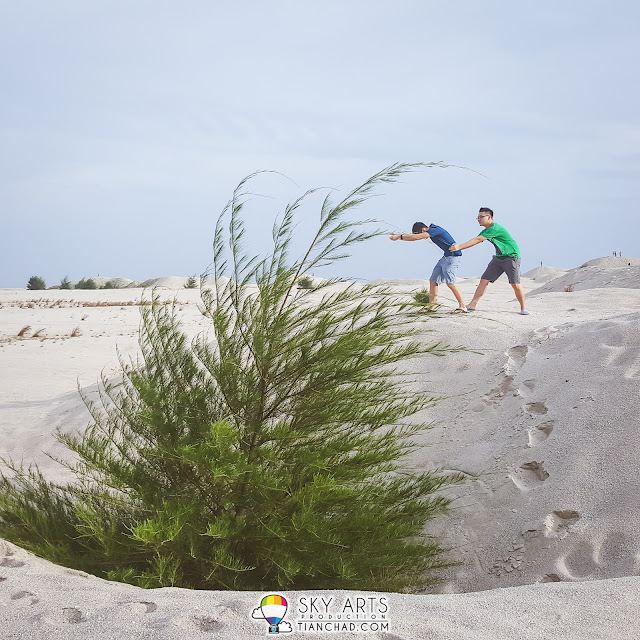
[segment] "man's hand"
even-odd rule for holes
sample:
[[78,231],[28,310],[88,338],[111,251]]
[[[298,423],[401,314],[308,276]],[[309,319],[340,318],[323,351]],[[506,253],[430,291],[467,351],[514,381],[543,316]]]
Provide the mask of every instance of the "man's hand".
[[394,241],[399,240],[401,236],[401,234],[392,234],[390,237],[391,240]]
[[452,251],[456,251],[460,250],[458,244],[454,244],[450,246],[449,250]]

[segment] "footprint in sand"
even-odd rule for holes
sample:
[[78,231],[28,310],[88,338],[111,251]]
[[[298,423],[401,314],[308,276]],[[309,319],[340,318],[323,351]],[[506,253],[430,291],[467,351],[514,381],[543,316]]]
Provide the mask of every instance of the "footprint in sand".
[[545,537],[550,538],[564,538],[568,533],[569,527],[577,522],[581,515],[576,510],[558,510],[552,512],[546,517],[544,522],[545,528]]
[[502,369],[502,373],[503,377],[499,385],[488,392],[485,397],[499,398],[504,396],[509,392],[513,390],[513,383],[515,376],[524,363],[528,351],[528,347],[524,345],[518,345],[506,351],[507,359]]
[[528,390],[534,390],[536,386],[536,384],[535,380],[526,380],[521,384]]
[[0,541],[0,567],[13,568],[19,568],[24,566],[25,562],[20,560],[14,559],[15,552],[6,544]]
[[527,403],[525,407],[525,411],[533,415],[542,415],[547,414],[548,410],[544,403],[540,402],[530,402],[532,403]]
[[541,462],[533,461],[521,465],[510,477],[513,482],[522,492],[526,492],[539,486],[549,478],[549,473],[543,467]]
[[504,373],[510,376],[514,376],[524,363],[528,352],[528,347],[525,345],[518,345],[509,349],[507,352],[508,359],[503,368]]
[[126,605],[129,610],[135,613],[149,614],[154,612],[159,608],[155,603],[147,601],[140,601],[138,602],[133,602]]
[[25,561],[16,560],[9,557],[4,557],[0,562],[0,567],[17,568],[21,567],[25,565]]
[[560,575],[569,580],[622,577],[638,574],[638,566],[636,556],[638,550],[633,543],[624,533],[616,532],[605,536],[601,543],[588,541],[582,541],[578,543],[569,551],[558,559],[556,566]]
[[3,594],[0,596],[0,600],[3,604],[18,607],[28,607],[36,604],[40,601],[32,592],[22,590],[24,591],[19,591],[12,594]]
[[212,616],[202,615],[189,615],[176,618],[173,622],[173,624],[182,628],[206,632],[211,632],[218,631],[224,626],[221,622]]
[[549,420],[528,431],[528,439],[529,437],[528,447],[534,447],[547,439],[553,431],[555,423],[553,420]]
[[502,376],[499,384],[483,395],[476,404],[471,407],[471,410],[475,412],[481,412],[488,406],[498,404],[499,400],[513,390],[513,383],[515,375],[525,361],[528,348],[526,345],[518,345],[506,351],[507,359],[501,371]]
[[561,582],[562,581],[561,577],[554,573],[550,573],[552,574],[547,574],[538,580],[538,583],[540,583]]
[[473,406],[471,407],[471,411],[476,412],[480,412],[484,411],[487,405],[484,401],[481,400],[481,401],[477,403]]
[[79,609],[69,607],[57,610],[49,614],[45,619],[49,623],[54,625],[65,624],[76,624],[86,622],[86,619],[83,614]]
[[[528,557],[536,558],[541,550],[549,548],[549,538],[563,539],[568,533],[570,527],[581,517],[576,510],[558,510],[550,513],[541,525],[534,525],[522,531],[520,537],[512,541],[512,545],[503,557],[496,561],[489,572],[499,576],[519,570]],[[558,582],[562,580],[561,576],[555,573],[550,573],[541,577],[537,582]]]

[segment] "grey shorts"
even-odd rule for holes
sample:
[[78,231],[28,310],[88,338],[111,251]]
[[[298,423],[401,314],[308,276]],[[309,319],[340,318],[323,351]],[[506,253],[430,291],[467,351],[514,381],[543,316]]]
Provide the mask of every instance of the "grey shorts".
[[456,274],[459,264],[460,256],[443,256],[435,266],[429,280],[438,284],[444,283],[449,284],[455,284],[456,280]]
[[481,277],[494,283],[504,272],[507,276],[510,284],[520,284],[520,267],[521,259],[516,257],[506,256],[502,257],[494,256]]

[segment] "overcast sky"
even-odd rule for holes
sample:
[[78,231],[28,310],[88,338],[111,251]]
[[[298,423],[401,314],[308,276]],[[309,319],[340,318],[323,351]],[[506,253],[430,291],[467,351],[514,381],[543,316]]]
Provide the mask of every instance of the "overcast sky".
[[[385,195],[366,204],[356,213],[385,220],[398,231],[408,231],[415,220],[441,224],[461,243],[477,235],[477,208],[488,205],[521,245],[524,271],[541,263],[567,268],[616,251],[639,256],[640,136],[640,4],[630,0],[509,2],[412,0],[224,2],[220,0],[0,0],[0,287],[24,287],[32,274],[44,277],[48,285],[96,275],[136,279],[201,273],[211,261],[211,237],[216,218],[242,177],[260,168],[280,171],[292,180],[266,173],[252,187],[259,195],[247,207],[250,252],[268,251],[266,230],[285,203],[310,187],[327,186],[346,191],[393,161],[439,161],[468,167],[483,175],[451,168],[424,170],[382,190]],[[431,242],[397,243],[378,237],[360,249],[351,259],[316,275],[342,275],[360,278],[427,278],[440,253]],[[489,242],[464,252],[460,276],[480,275],[492,253]],[[302,240],[317,218],[319,201],[310,199],[298,231]]]

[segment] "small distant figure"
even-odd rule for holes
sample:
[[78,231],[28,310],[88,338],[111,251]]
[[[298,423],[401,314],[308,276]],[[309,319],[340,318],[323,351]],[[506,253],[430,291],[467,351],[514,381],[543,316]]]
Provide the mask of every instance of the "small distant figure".
[[478,224],[484,228],[478,236],[462,244],[453,244],[449,247],[450,251],[463,250],[488,240],[495,246],[496,253],[483,274],[472,300],[467,307],[467,311],[475,311],[479,301],[484,294],[489,284],[494,282],[505,272],[509,282],[513,288],[517,299],[521,307],[520,314],[525,315],[529,314],[525,306],[525,294],[520,281],[520,265],[521,261],[519,247],[506,229],[493,221],[493,212],[490,208],[481,207],[477,219]]
[[445,282],[454,295],[459,305],[455,312],[467,312],[461,292],[456,285],[456,274],[462,253],[458,250],[452,250],[448,248],[455,242],[453,238],[445,229],[434,224],[427,225],[422,222],[417,222],[413,225],[411,234],[392,234],[389,238],[393,241],[399,240],[408,241],[413,241],[430,238],[444,253],[443,257],[436,263],[430,278],[430,308],[435,308],[439,284]]
[[613,251],[613,256],[616,257],[617,255],[616,251]]

